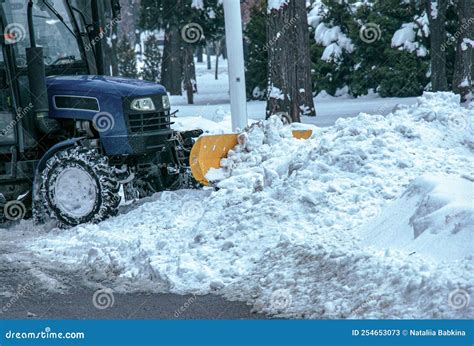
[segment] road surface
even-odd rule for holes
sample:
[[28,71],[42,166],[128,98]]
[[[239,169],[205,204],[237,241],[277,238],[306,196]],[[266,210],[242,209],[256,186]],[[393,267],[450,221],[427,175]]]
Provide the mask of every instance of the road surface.
[[[22,251],[0,240],[0,319],[263,319],[267,316],[251,313],[251,307],[242,302],[232,302],[216,295],[206,295],[202,296],[190,295],[133,293],[123,294],[84,287],[79,273],[63,272],[59,267],[48,271],[48,276],[53,277],[65,288],[63,293],[53,293],[44,289],[45,283],[35,270],[33,263],[25,264],[15,260],[15,251]],[[2,228],[0,232],[6,232]]]
[[212,319],[265,319],[265,316],[252,313],[250,306],[240,302],[230,302],[221,297],[213,295],[195,296],[191,295],[161,294],[147,294],[143,293],[129,294],[113,294],[113,305],[98,309],[94,304],[94,290],[77,290],[64,294],[29,294],[13,300],[13,297],[0,299],[0,306],[4,307],[0,315],[0,319]]

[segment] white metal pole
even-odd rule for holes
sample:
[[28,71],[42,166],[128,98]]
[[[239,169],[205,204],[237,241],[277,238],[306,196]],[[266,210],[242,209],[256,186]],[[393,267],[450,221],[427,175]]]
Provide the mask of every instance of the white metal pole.
[[240,0],[223,0],[225,16],[225,22],[226,42],[228,65],[231,106],[232,128],[233,131],[241,130],[246,127],[248,122],[247,113],[245,78],[243,46],[242,24],[240,4]]

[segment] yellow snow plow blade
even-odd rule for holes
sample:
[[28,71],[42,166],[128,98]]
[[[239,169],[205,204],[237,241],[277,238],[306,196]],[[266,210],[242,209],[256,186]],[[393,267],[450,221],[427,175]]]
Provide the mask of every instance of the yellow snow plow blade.
[[313,133],[312,130],[293,130],[292,133],[293,133],[293,137],[297,139],[305,139],[305,140],[311,137],[312,133]]
[[[199,182],[204,185],[208,185],[209,181],[205,177],[208,171],[212,168],[220,168],[220,163],[223,158],[227,157],[228,152],[238,144],[238,134],[225,134],[223,135],[215,135],[203,136],[198,139],[192,148],[190,156],[190,165],[193,176]],[[293,136],[298,139],[308,139],[312,134],[312,130],[293,130]]]

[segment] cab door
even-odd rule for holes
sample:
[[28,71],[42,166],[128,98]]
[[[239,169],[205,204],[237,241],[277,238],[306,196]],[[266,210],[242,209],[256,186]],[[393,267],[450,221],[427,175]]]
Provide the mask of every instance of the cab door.
[[9,84],[7,76],[8,76],[7,65],[4,56],[4,45],[0,43],[0,123],[0,176],[12,176],[11,166],[10,164],[13,158],[15,159],[18,147],[17,135],[18,131],[17,117],[14,115],[11,88]]

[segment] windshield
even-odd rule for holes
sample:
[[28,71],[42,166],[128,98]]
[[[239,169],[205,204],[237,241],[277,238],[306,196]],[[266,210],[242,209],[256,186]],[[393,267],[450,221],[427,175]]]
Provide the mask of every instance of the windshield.
[[[47,0],[46,3],[53,7],[56,12],[63,18],[64,24],[45,4],[45,0],[39,0],[35,2],[33,13],[33,17],[36,41],[37,46],[43,47],[44,53],[44,60],[46,65],[69,64],[76,61],[81,60],[81,56],[77,41],[73,33],[73,26],[63,0]],[[27,21],[27,2],[23,0],[7,1],[3,6],[9,23],[7,33],[13,33],[15,42],[16,62],[18,66],[26,66],[26,53],[25,49],[29,47],[29,37]]]

